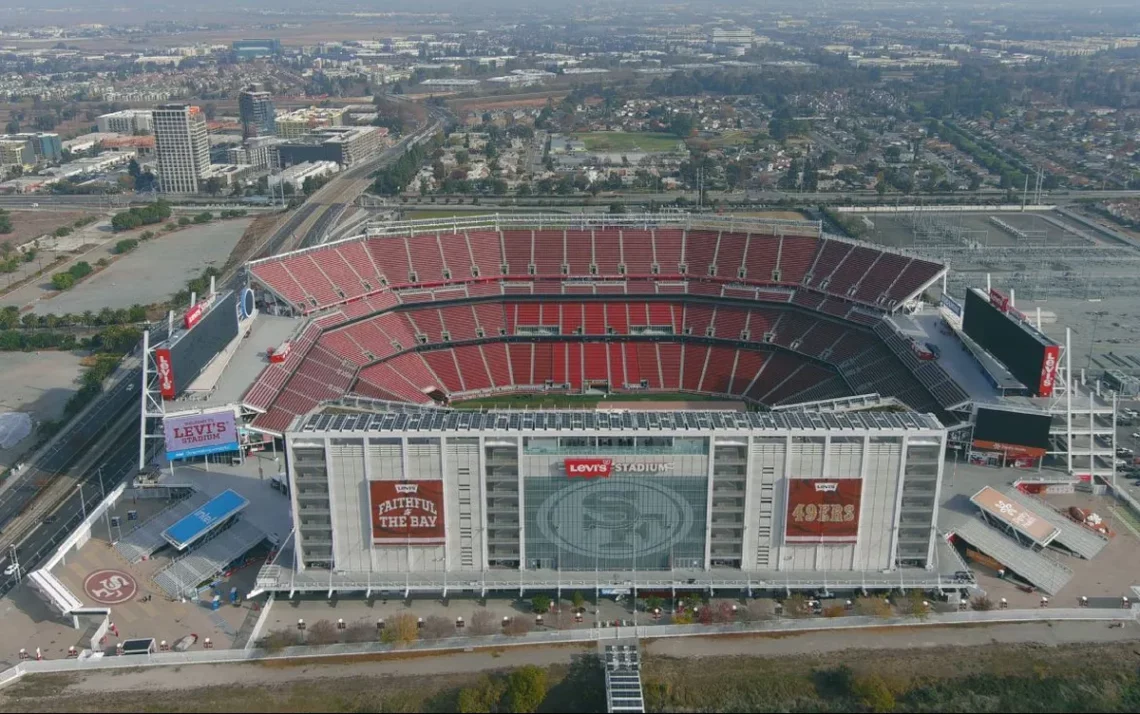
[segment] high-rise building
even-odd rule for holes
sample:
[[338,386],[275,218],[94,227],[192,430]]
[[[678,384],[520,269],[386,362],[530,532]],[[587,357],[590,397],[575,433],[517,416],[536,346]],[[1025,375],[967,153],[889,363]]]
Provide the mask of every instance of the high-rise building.
[[242,90],[239,96],[239,114],[243,132],[243,138],[248,138],[256,136],[269,136],[275,134],[275,110],[271,95],[264,91],[251,90]]
[[32,160],[20,162],[29,165],[41,162],[56,162],[61,159],[62,151],[62,144],[58,134],[49,132],[36,132],[5,135],[0,135],[0,141],[13,142],[26,142],[32,153]]
[[35,162],[35,156],[32,143],[26,139],[8,138],[1,138],[0,143],[0,166],[32,166]]
[[205,115],[199,107],[185,104],[165,104],[157,107],[153,113],[153,120],[159,175],[160,189],[167,193],[197,193],[201,188],[201,182],[209,175],[210,161],[208,135]]
[[97,131],[104,133],[134,134],[153,131],[152,114],[151,110],[130,109],[102,115],[97,118]]

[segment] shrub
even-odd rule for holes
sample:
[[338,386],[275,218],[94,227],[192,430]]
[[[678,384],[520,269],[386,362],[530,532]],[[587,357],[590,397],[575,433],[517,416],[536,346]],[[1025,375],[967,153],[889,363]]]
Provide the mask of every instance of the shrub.
[[297,645],[299,640],[298,635],[295,631],[288,629],[279,629],[271,632],[261,639],[260,646],[268,652],[278,652],[287,647]]
[[192,222],[190,218],[185,216],[183,216],[178,219],[178,226],[186,226],[191,224]]
[[514,636],[518,636],[526,634],[533,630],[534,624],[529,617],[518,615],[510,619],[504,627],[505,634]]
[[139,245],[139,240],[131,238],[121,240],[116,243],[113,250],[114,253],[120,255],[128,253],[134,250]]
[[51,281],[54,289],[61,291],[67,290],[74,286],[75,282],[76,282],[74,276],[67,272],[60,272],[52,275]]
[[538,594],[532,597],[531,602],[533,612],[537,614],[543,614],[549,611],[551,604],[551,599],[547,596],[542,594]]
[[68,268],[68,272],[77,280],[86,276],[92,273],[93,269],[91,265],[85,261],[80,261]]
[[64,237],[72,233],[72,228],[69,226],[60,226],[52,233],[57,237]]
[[970,606],[972,610],[979,611],[988,611],[993,609],[994,605],[992,601],[985,595],[974,597],[970,602]]
[[822,616],[830,618],[835,618],[843,616],[845,613],[845,607],[842,605],[833,605],[823,609]]
[[152,231],[144,231],[139,237],[139,241],[146,241],[154,238],[156,234]]
[[457,710],[463,714],[479,714],[495,712],[500,710],[500,703],[507,690],[507,684],[503,679],[490,677],[485,675],[473,685],[460,690],[457,699]]

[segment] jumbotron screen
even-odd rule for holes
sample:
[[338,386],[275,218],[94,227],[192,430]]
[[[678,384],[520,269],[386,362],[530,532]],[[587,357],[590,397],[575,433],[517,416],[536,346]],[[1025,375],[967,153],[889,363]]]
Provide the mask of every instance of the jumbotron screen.
[[1013,376],[1038,396],[1051,396],[1059,352],[1056,345],[1047,344],[979,291],[970,289],[966,294],[963,328],[964,333],[1005,365]]
[[976,417],[973,436],[973,444],[978,448],[1003,451],[1012,456],[1025,455],[1037,458],[1045,454],[1049,446],[1049,435],[1052,418],[1047,414],[1037,414],[985,408],[979,408]]
[[170,358],[174,384],[174,394],[181,394],[199,375],[205,367],[238,333],[237,304],[237,294],[231,291],[216,300],[209,310],[189,332],[181,336],[170,348]]

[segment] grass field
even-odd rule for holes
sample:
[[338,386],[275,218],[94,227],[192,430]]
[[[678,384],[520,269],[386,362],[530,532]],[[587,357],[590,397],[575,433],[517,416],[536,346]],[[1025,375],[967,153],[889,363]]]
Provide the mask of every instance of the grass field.
[[669,393],[633,394],[622,393],[613,395],[607,400],[598,395],[552,394],[520,394],[481,398],[452,403],[452,407],[460,409],[592,409],[608,401],[628,403],[633,401],[666,402],[724,401],[724,398],[712,397],[702,395]]
[[636,132],[590,132],[574,135],[583,142],[588,151],[601,151],[605,152],[626,151],[657,152],[667,152],[677,150],[681,142],[676,136],[664,133]]

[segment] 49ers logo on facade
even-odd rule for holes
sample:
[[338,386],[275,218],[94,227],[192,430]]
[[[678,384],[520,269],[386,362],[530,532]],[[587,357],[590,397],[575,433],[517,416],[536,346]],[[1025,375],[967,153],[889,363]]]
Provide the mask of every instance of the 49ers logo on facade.
[[611,459],[601,458],[577,458],[564,460],[564,467],[568,478],[607,478],[613,473],[662,473],[672,471],[674,465],[670,463],[654,462],[615,462]]

